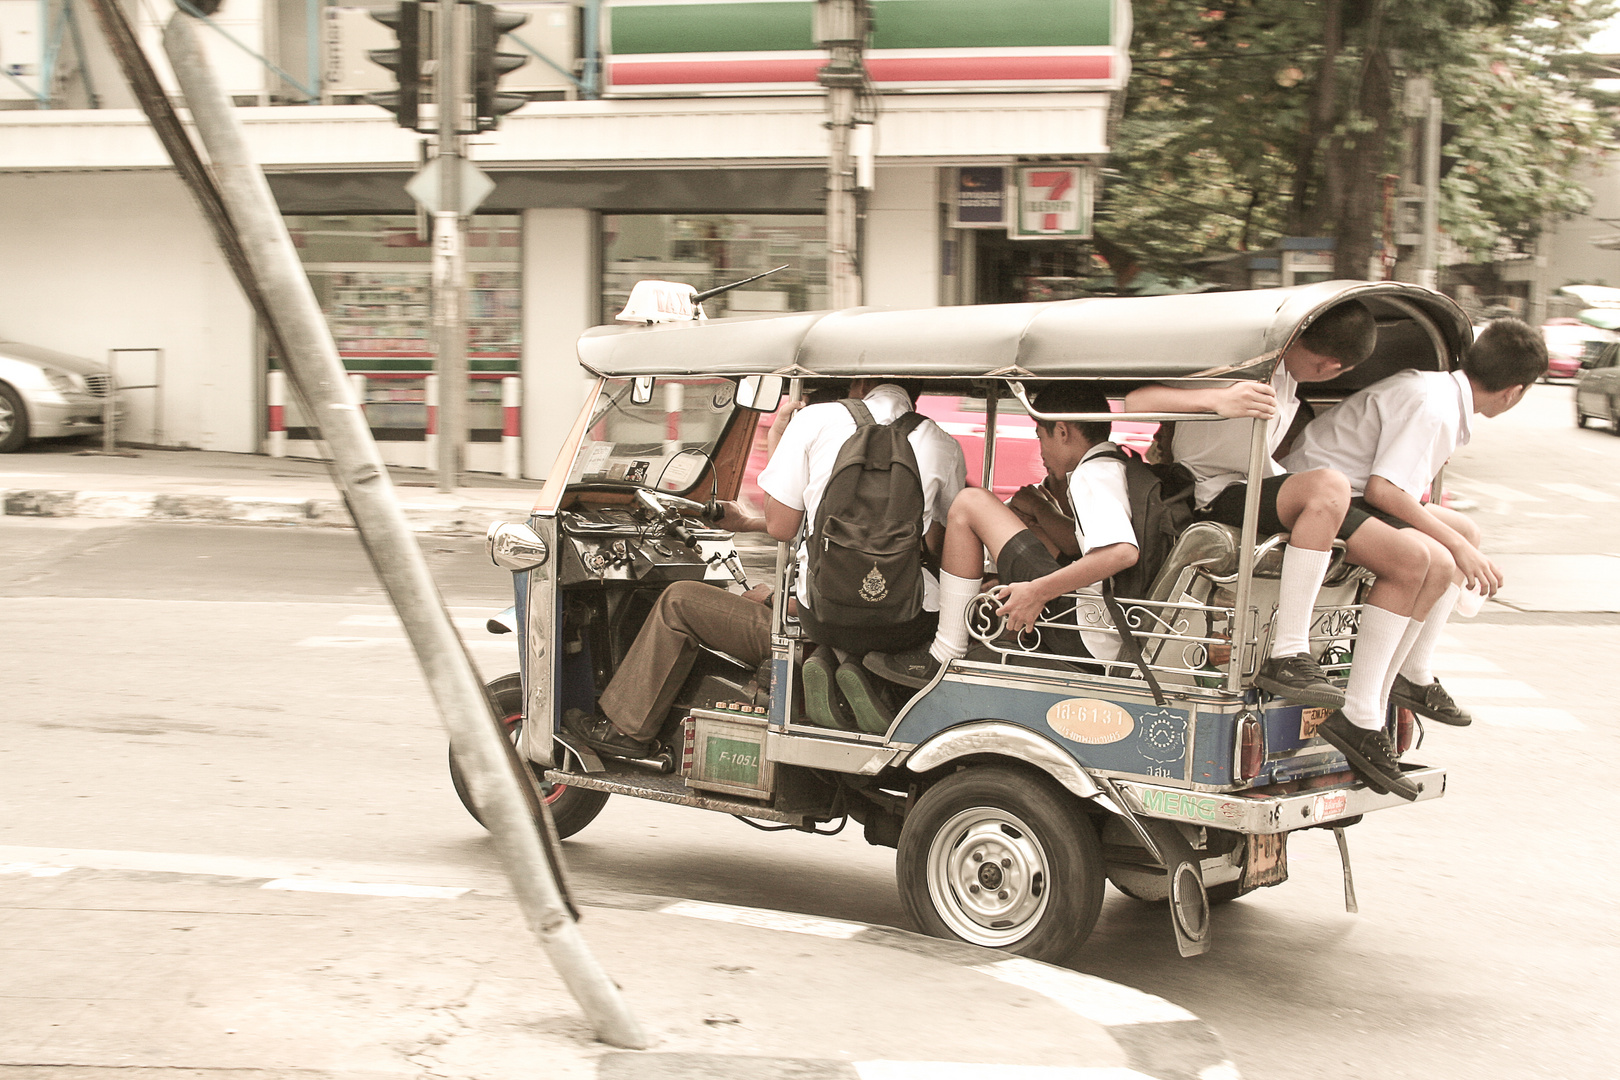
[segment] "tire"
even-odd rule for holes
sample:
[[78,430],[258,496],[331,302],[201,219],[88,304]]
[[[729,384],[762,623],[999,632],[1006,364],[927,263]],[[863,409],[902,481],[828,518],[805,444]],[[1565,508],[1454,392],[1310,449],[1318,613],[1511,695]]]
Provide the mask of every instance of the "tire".
[[1609,402],[1609,413],[1610,433],[1620,437],[1620,399],[1615,398],[1611,398]]
[[1099,838],[1076,798],[1042,774],[1003,766],[970,766],[929,787],[904,820],[897,852],[897,876],[902,903],[917,926],[930,935],[1008,951],[1043,961],[1060,962],[1071,959],[1084,943],[1100,911],[1105,877]]
[[29,423],[26,408],[19,394],[8,385],[0,383],[0,453],[9,453],[21,449],[29,440]]
[[[609,797],[608,792],[560,784],[548,784],[535,775],[543,800],[549,808],[559,838],[567,838],[582,830],[600,813]],[[515,743],[522,727],[523,704],[521,675],[513,673],[487,683],[487,689],[496,704],[509,739]],[[449,753],[449,768],[454,789],[463,806],[479,825],[483,822],[470,793],[452,747]]]

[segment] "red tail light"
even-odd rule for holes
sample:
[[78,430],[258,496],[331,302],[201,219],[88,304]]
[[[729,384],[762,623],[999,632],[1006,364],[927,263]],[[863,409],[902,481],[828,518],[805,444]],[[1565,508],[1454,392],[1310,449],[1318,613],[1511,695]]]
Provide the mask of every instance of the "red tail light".
[[1405,708],[1397,708],[1396,713],[1395,736],[1395,749],[1397,756],[1404,753],[1413,748],[1416,742],[1420,728],[1412,711]]
[[1251,714],[1239,719],[1236,759],[1237,779],[1246,781],[1252,780],[1259,775],[1264,764],[1266,755],[1264,727],[1258,719]]

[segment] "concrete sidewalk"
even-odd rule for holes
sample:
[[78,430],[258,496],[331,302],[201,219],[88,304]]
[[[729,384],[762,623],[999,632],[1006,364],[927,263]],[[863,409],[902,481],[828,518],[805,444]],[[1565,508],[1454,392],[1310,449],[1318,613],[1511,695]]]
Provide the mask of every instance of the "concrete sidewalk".
[[[88,455],[81,444],[34,444],[17,453],[0,456],[0,513],[17,516],[102,518],[353,527],[324,462],[204,451],[141,449],[132,457]],[[509,480],[487,474],[464,473],[461,487],[451,493],[438,492],[434,472],[392,467],[390,474],[408,519],[418,532],[482,534],[493,519],[526,519],[542,485],[541,481]]]
[[0,1080],[106,1080],[144,1075],[360,1078],[420,1076],[486,1078],[537,1076],[610,1080],[998,1080],[1221,1080],[1237,1076],[1215,1036],[1191,1014],[1159,998],[1072,971],[889,929],[753,909],[624,894],[583,896],[585,937],[655,1044],[638,1053],[601,1045],[498,884],[478,889],[199,873],[200,859],[119,853],[7,848],[0,858]]

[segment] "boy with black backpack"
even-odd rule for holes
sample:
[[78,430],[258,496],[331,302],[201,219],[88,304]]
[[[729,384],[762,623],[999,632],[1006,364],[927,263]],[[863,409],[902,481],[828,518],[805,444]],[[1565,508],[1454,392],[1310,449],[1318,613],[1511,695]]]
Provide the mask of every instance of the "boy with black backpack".
[[[966,488],[951,505],[942,557],[939,627],[931,644],[901,651],[868,654],[863,666],[882,677],[908,687],[921,688],[933,679],[943,664],[966,654],[969,644],[966,609],[980,590],[985,553],[995,562],[1001,581],[998,612],[1014,632],[1032,630],[1048,602],[1074,590],[1101,595],[1103,584],[1138,564],[1140,542],[1133,524],[1126,458],[1110,440],[1110,422],[1036,421],[1042,459],[1051,474],[1066,476],[1081,557],[1062,566],[1015,512],[984,489]],[[1079,382],[1047,385],[1033,400],[1035,412],[1063,414],[1108,413],[1108,400],[1099,389]],[[1121,654],[1121,638],[1112,628],[1053,632],[1059,637],[1042,650],[1111,661]]]

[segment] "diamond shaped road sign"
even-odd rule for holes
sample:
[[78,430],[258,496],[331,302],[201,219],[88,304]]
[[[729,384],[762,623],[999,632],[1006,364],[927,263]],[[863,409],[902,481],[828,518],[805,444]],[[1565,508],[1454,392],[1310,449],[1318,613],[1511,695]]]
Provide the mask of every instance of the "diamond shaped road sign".
[[432,159],[412,177],[405,186],[407,193],[431,214],[450,208],[462,215],[471,214],[495,188],[495,182],[471,161],[458,156],[454,160],[459,170],[460,205],[453,208],[439,206],[440,188],[439,178],[442,158]]

